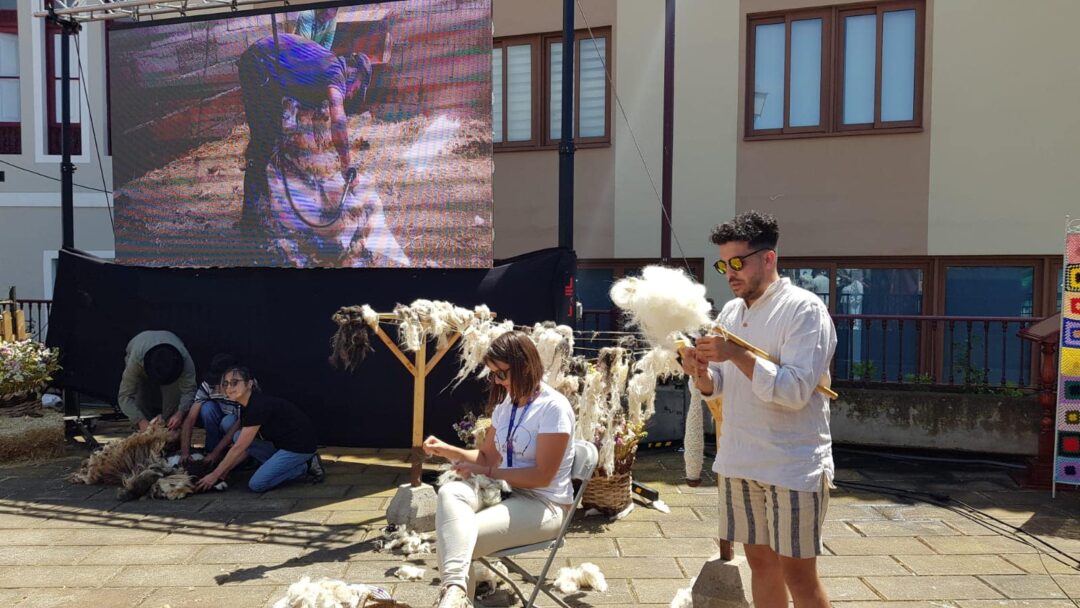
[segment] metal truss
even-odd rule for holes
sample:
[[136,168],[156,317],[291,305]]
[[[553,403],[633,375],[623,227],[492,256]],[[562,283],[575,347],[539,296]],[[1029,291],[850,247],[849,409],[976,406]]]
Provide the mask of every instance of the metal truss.
[[[190,14],[208,11],[237,10],[241,7],[270,5],[289,6],[289,0],[52,0],[51,4],[57,17],[69,19],[82,23],[120,19],[130,19],[136,21],[184,17]],[[43,18],[50,16],[48,9],[34,12],[34,17]],[[49,0],[43,0],[47,7]]]

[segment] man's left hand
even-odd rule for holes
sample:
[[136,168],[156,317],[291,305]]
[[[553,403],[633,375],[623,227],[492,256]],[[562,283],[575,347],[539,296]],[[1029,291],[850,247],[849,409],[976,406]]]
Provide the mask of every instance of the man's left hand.
[[181,412],[177,412],[169,418],[167,422],[167,428],[170,430],[174,430],[178,429],[181,425],[183,420],[183,416]]

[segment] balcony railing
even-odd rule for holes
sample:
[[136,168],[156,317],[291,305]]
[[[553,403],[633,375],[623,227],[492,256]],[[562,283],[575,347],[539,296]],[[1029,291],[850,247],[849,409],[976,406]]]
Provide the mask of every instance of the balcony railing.
[[28,332],[31,338],[38,341],[44,342],[46,337],[50,313],[52,304],[51,300],[24,300],[17,300],[16,306],[23,311],[25,318]]
[[977,389],[1035,389],[1039,381],[1033,377],[1033,344],[1018,337],[1019,331],[1039,320],[1031,317],[923,316],[913,315],[838,315],[833,315],[838,342],[833,364],[834,380],[863,382],[955,386]]
[[[926,385],[940,387],[954,387],[972,390],[1033,390],[1038,388],[1038,378],[1034,374],[1033,345],[1016,334],[1039,320],[1032,317],[926,316],[910,315],[861,315],[837,314],[833,316],[838,342],[832,365],[834,381],[857,383]],[[579,322],[579,330],[615,331],[622,329],[618,309],[585,309]]]
[[[833,318],[838,342],[832,365],[834,381],[858,383],[925,385],[974,389],[1035,390],[1038,386],[1038,378],[1034,373],[1033,344],[1018,337],[1019,331],[1038,321],[1032,317],[1002,317],[835,314]],[[17,305],[24,311],[29,331],[35,340],[45,341],[52,300],[19,300]],[[584,309],[577,328],[584,332],[623,330],[618,309]]]

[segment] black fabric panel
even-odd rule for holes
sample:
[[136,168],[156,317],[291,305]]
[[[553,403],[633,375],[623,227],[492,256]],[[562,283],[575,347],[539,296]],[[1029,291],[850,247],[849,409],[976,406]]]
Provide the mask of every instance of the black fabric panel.
[[[500,262],[492,269],[437,270],[431,269],[154,268],[117,265],[80,252],[61,252],[48,333],[48,345],[60,347],[63,369],[56,383],[115,404],[126,344],[137,332],[149,329],[169,329],[182,339],[194,358],[201,378],[215,352],[232,352],[251,368],[266,392],[293,401],[311,416],[323,445],[367,447],[408,447],[411,443],[413,377],[373,334],[374,351],[352,375],[329,366],[330,339],[336,328],[330,317],[341,306],[367,303],[382,313],[419,298],[449,301],[464,308],[486,303],[500,317],[524,325],[546,320],[565,320],[568,312],[564,290],[574,273],[575,255],[567,249],[547,249]],[[447,388],[458,368],[455,349],[428,375],[425,432],[454,440],[450,425],[461,417],[465,407],[485,403],[485,385],[471,380],[452,391]],[[394,327],[387,331],[396,340]]]

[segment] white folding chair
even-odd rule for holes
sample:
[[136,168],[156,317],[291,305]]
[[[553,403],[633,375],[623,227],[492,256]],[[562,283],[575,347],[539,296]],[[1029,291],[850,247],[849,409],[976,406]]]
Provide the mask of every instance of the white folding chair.
[[[549,541],[514,547],[498,551],[489,556],[478,558],[480,562],[509,584],[526,608],[532,608],[539,592],[543,592],[563,608],[571,608],[568,604],[554,594],[545,580],[558,550],[564,543],[564,537],[578,507],[589,481],[592,477],[598,461],[597,448],[592,443],[578,440],[574,442],[574,456],[571,473],[572,479],[580,481],[580,485],[575,493],[573,502],[565,518],[557,537]],[[550,551],[539,577],[534,576],[511,559],[511,557],[538,551]],[[509,571],[515,572],[535,586],[527,602],[523,592],[514,581],[500,571],[494,568],[488,557],[500,560]]]

